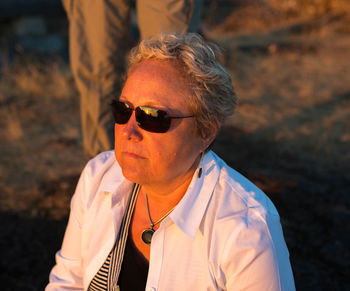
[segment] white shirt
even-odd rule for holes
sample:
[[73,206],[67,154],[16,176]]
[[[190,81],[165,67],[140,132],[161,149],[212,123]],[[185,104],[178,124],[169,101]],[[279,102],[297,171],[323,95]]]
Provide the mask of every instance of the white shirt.
[[[209,152],[204,156],[202,177],[198,178],[197,170],[185,195],[170,215],[162,221],[152,240],[148,276],[146,290],[170,291],[175,290],[233,290],[260,291],[295,290],[293,276],[289,260],[289,255],[284,239],[277,211],[267,196],[248,180],[227,165],[214,152]],[[115,159],[113,150],[100,154],[89,162],[83,171],[71,203],[71,212],[62,247],[56,254],[56,264],[50,273],[50,282],[45,290],[86,290],[91,280],[104,262],[113,246],[117,235],[133,183],[125,179],[118,164]]]

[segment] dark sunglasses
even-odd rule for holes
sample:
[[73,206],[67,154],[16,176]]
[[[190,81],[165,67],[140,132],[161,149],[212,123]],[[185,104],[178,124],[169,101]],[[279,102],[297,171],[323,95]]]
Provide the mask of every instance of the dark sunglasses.
[[143,106],[136,107],[135,109],[130,105],[124,102],[113,100],[111,104],[112,111],[116,124],[126,124],[129,120],[134,110],[135,112],[135,116],[138,126],[143,129],[150,132],[160,133],[164,133],[168,131],[171,125],[171,119],[178,119],[194,117],[193,115],[189,116],[169,116],[166,111],[149,107]]

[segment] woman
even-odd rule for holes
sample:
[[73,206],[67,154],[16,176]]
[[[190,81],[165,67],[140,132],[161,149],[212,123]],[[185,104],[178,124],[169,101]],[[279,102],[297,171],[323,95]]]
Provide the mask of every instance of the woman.
[[270,200],[254,185],[228,166],[209,149],[223,121],[233,113],[236,99],[230,76],[216,60],[214,50],[195,34],[164,34],[142,42],[131,52],[127,79],[119,99],[113,101],[112,107],[115,119],[115,150],[102,153],[88,163],[82,174],[71,204],[71,212],[62,248],[56,255],[57,263],[50,275],[50,282],[46,290],[119,290],[192,290],[294,290],[293,277],[277,211]]

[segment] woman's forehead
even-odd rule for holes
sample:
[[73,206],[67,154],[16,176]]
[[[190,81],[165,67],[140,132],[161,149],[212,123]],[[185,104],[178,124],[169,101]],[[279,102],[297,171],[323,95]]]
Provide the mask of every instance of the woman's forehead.
[[133,103],[136,102],[146,102],[150,105],[154,104],[158,104],[166,106],[177,105],[183,106],[187,103],[189,94],[191,94],[191,90],[188,84],[184,80],[183,74],[179,71],[179,67],[172,62],[159,60],[148,60],[142,62],[136,66],[129,76],[122,91],[122,97]]
[[146,73],[148,72],[153,73],[162,72],[166,72],[169,74],[176,75],[179,79],[183,79],[185,78],[183,68],[179,63],[178,61],[174,60],[149,59],[142,61],[135,66],[129,74],[129,76],[135,73],[135,72]]

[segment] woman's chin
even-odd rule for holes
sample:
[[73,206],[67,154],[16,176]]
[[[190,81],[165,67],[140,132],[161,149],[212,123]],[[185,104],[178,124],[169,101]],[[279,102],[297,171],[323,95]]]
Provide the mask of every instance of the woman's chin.
[[122,168],[122,172],[124,177],[130,181],[139,184],[144,184],[145,180],[146,182],[145,172],[137,169],[128,169]]

